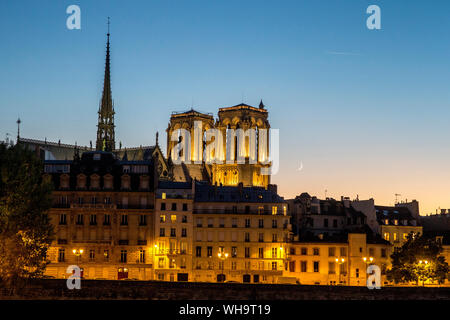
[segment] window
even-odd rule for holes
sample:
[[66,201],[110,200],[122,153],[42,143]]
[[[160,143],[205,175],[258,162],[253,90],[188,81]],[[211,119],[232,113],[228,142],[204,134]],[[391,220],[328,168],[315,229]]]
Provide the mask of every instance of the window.
[[105,262],[109,261],[109,250],[104,250],[104,255],[103,253],[104,259]]
[[176,223],[177,217],[176,215],[172,215],[170,216],[171,220],[172,223]]
[[166,209],[166,203],[162,202],[161,205],[161,211],[165,211]]
[[160,214],[160,223],[164,223],[166,221],[166,217],[163,213],[161,216]]
[[340,250],[340,256],[346,256],[346,248],[345,247],[341,247]]
[[250,248],[249,247],[245,247],[245,258],[250,258]]
[[139,225],[142,226],[143,226],[147,225],[146,216],[147,215],[140,215]]
[[109,214],[105,214],[104,217],[103,225],[110,225],[110,216]]
[[145,258],[145,250],[140,250],[139,253],[139,262],[141,263],[145,263],[146,259]]
[[77,219],[76,224],[79,225],[83,225],[83,216],[82,214],[78,214],[77,217]]
[[259,236],[258,241],[260,242],[264,242],[264,233],[259,233]]
[[[165,259],[161,257],[160,257],[158,261],[158,268],[164,268],[165,264]],[[164,280],[164,277],[163,278]]]
[[62,225],[66,225],[67,221],[66,222],[67,218],[66,214],[60,214],[59,219],[60,217],[59,222],[59,224]]
[[408,233],[407,235],[407,233],[403,233],[403,239],[406,240],[407,240]]
[[128,216],[124,214],[122,215],[121,216],[121,222],[120,224],[124,226],[127,225],[128,225]]
[[313,255],[318,256],[319,254],[319,248],[313,248]]
[[171,228],[170,231],[171,229],[170,234],[171,237],[176,237],[176,228]]
[[162,200],[166,199],[166,194],[164,191],[161,196],[161,199],[164,199]]
[[89,259],[91,262],[95,260],[95,250],[92,250],[92,248],[89,252]]
[[329,266],[328,271],[329,274],[334,274],[336,273],[335,266],[336,266],[335,262],[329,262]]
[[264,219],[259,219],[258,222],[258,227],[260,228],[264,228]]
[[59,249],[58,252],[58,262],[65,262],[65,249]]
[[358,278],[359,278],[359,268],[356,268],[355,271],[355,277]]
[[165,228],[160,228],[160,237],[164,237],[165,235]]
[[208,218],[207,221],[208,227],[211,228],[213,227],[213,218]]
[[333,247],[329,247],[329,255],[328,253],[329,257],[334,257],[335,255],[335,248]]
[[273,234],[272,235],[272,242],[277,242],[277,234],[275,233]]
[[234,270],[236,270],[237,265],[235,261],[232,261],[231,265],[231,269]]
[[183,203],[182,206],[182,211],[188,211],[188,204],[187,203]]
[[197,227],[202,227],[202,218],[197,218]]
[[233,218],[232,221],[232,227],[235,228],[237,227],[237,218]]
[[264,249],[262,248],[258,248],[258,257],[260,258],[264,258]]
[[181,237],[187,237],[187,229],[186,228],[182,228]]
[[300,265],[301,267],[301,272],[307,272],[307,261],[301,261]]
[[393,241],[396,241],[397,239],[397,233],[393,233]]
[[250,228],[250,219],[245,219],[245,228]]
[[387,249],[383,248],[381,250],[381,257],[385,258],[386,256],[386,250]]
[[375,251],[374,248],[369,248],[369,255],[373,257],[375,255]]
[[96,225],[97,223],[96,219],[96,215],[90,215],[90,225]]
[[274,206],[272,208],[272,215],[276,215],[277,213],[277,208],[278,207]]
[[177,209],[177,203],[172,203],[171,208],[172,211],[176,211]]
[[188,221],[187,217],[188,216],[184,215],[182,217],[182,223],[187,223]]
[[272,248],[271,253],[272,251],[272,258],[277,258],[277,248]]
[[277,221],[278,220],[274,219],[272,221],[272,228],[277,228]]
[[296,267],[295,264],[296,264],[295,261],[290,261],[289,264],[289,272],[295,272]]
[[335,219],[333,219],[333,228],[337,228],[338,226],[338,221]]
[[314,261],[313,264],[314,272],[319,272],[319,263],[318,261]]
[[328,225],[328,219],[324,219],[323,223],[324,221],[324,227],[326,227],[327,229]]
[[196,248],[196,257],[201,257],[201,248],[202,247],[198,246]]
[[302,247],[301,250],[301,255],[307,255],[307,248],[306,247]]
[[388,241],[389,241],[389,233],[385,232],[384,235],[384,239]]
[[232,247],[231,250],[231,257],[233,258],[237,257],[237,247]]
[[272,263],[272,270],[277,270],[277,262],[275,261],[273,262]]
[[245,232],[245,236],[244,239],[245,237],[245,242],[250,242],[250,233],[249,232]]
[[180,253],[182,254],[186,254],[187,250],[187,243],[185,242],[181,242],[180,245]]
[[120,261],[122,263],[126,263],[127,261],[127,250],[121,250]]
[[214,249],[210,246],[208,246],[207,249],[207,257],[212,257],[212,249]]

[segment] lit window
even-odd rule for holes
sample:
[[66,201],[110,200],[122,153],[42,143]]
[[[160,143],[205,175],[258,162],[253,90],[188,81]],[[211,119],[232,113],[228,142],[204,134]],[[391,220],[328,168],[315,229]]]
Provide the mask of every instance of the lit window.
[[164,191],[162,194],[162,199],[166,199],[166,194]]
[[176,222],[177,218],[177,216],[175,215],[171,215],[171,222],[174,223]]
[[389,241],[389,233],[384,233],[384,239],[388,241]]
[[277,208],[278,207],[274,206],[272,208],[272,215],[276,215],[277,213]]
[[166,216],[164,215],[160,215],[160,221],[161,223],[165,222],[166,218]]

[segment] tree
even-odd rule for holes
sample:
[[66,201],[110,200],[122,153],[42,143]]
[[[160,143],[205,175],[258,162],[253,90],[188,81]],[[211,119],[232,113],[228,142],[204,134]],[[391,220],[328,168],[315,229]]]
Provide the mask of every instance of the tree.
[[444,257],[440,255],[443,250],[441,243],[432,238],[428,238],[422,235],[410,233],[402,247],[396,249],[391,256],[392,261],[392,265],[391,269],[387,271],[387,276],[388,280],[393,281],[397,283],[420,282],[424,285],[426,281],[442,283],[446,278],[449,272],[449,266]]
[[51,205],[51,196],[52,186],[51,182],[42,178],[42,163],[36,155],[19,144],[12,147],[0,143],[0,280],[11,287],[15,287],[20,280],[42,276],[48,262],[46,256],[54,234],[47,212]]

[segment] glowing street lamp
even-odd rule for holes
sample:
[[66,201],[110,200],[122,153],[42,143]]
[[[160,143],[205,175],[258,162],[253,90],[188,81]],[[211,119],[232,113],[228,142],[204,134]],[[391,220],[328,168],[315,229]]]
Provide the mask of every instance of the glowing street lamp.
[[77,261],[80,261],[81,259],[81,255],[83,254],[84,250],[82,249],[73,249],[72,251],[75,256],[77,257]]
[[[336,262],[339,266],[345,263],[345,258],[341,257],[340,259],[338,258],[335,259]],[[339,283],[341,283],[341,267],[339,267]]]
[[218,254],[218,258],[222,260],[222,275],[221,273],[222,282],[226,281],[225,280],[224,271],[224,263],[225,259],[229,258],[228,257],[228,253],[219,252]]

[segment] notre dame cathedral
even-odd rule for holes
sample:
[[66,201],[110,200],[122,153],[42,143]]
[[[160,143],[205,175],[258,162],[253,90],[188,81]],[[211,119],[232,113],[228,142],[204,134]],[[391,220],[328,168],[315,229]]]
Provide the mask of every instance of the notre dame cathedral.
[[[267,187],[270,183],[270,175],[262,175],[260,169],[269,166],[267,162],[269,157],[268,148],[258,148],[256,155],[256,162],[249,161],[251,150],[250,142],[245,142],[239,145],[235,142],[236,137],[230,138],[227,131],[240,129],[245,130],[252,129],[260,139],[267,139],[258,136],[261,129],[269,129],[268,112],[262,101],[255,107],[242,103],[234,106],[219,108],[217,120],[212,114],[198,112],[192,109],[181,113],[172,113],[170,119],[167,130],[167,154],[164,155],[159,145],[157,132],[155,144],[151,146],[123,147],[121,141],[117,147],[116,142],[114,118],[115,114],[111,88],[110,65],[110,35],[108,31],[107,40],[103,90],[98,112],[97,137],[94,147],[91,141],[89,146],[81,146],[43,140],[31,139],[20,137],[18,128],[17,141],[36,151],[42,160],[70,160],[86,151],[98,151],[111,152],[118,160],[135,161],[150,160],[155,164],[158,180],[165,180],[185,182],[195,180],[208,182],[212,184],[228,186],[236,186],[240,184],[247,186]],[[189,163],[173,164],[172,157],[177,142],[170,139],[174,133],[182,129],[191,132],[190,158],[196,163]],[[213,155],[198,151],[200,147],[206,144],[204,133],[209,129],[215,129],[223,135],[222,145]],[[201,123],[201,140],[198,144],[193,138],[194,123]],[[208,161],[212,156],[217,160],[223,160],[222,163],[212,163]],[[245,162],[236,161],[238,154],[243,155]],[[225,161],[225,155],[230,156],[231,161]]]

